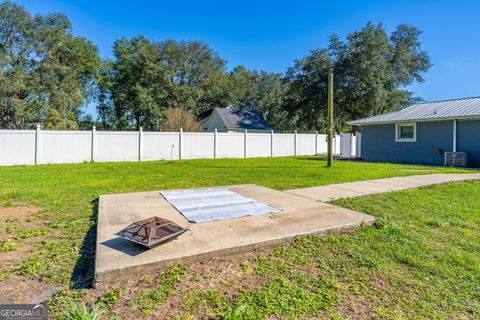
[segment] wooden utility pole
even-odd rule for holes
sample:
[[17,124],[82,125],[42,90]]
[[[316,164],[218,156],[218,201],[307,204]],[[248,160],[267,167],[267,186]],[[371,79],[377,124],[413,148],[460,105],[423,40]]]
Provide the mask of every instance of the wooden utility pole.
[[331,167],[333,163],[333,107],[333,73],[329,73],[328,78],[328,105],[327,128],[327,167]]

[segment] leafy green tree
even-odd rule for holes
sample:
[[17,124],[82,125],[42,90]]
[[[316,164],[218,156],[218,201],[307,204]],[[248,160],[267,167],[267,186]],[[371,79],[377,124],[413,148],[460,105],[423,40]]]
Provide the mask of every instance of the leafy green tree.
[[34,36],[33,31],[35,27],[32,17],[19,6],[9,2],[0,3],[0,128],[18,128],[25,127],[36,120],[37,114],[42,111],[42,105],[39,103],[33,103],[33,89],[32,72],[35,68],[34,49]]
[[117,129],[125,129],[132,125],[138,129],[141,125],[148,128],[152,128],[161,116],[162,111],[165,107],[165,103],[166,99],[169,95],[169,89],[170,85],[164,67],[161,63],[159,53],[156,46],[142,36],[129,39],[123,38],[115,42],[114,47],[115,60],[113,63],[113,80],[112,92],[114,112],[116,120]]
[[287,88],[284,107],[287,112],[294,123],[295,128],[306,131],[311,130],[322,130],[326,128],[328,74],[332,68],[332,60],[327,49],[318,49],[311,52],[307,57],[295,61],[294,66],[288,69],[283,80]]
[[40,123],[49,128],[76,128],[80,109],[90,95],[95,72],[97,71],[99,60],[96,47],[85,39],[73,36],[70,21],[62,14],[37,15],[33,17],[21,7],[11,2],[2,2],[0,8],[0,127],[9,128],[24,128],[31,127],[36,123]]
[[167,109],[182,106],[196,115],[207,109],[226,103],[227,97],[223,85],[225,70],[225,62],[204,43],[193,41],[180,41],[168,40],[161,42],[151,42],[143,36],[138,36],[130,39],[122,38],[114,43],[114,60],[104,64],[98,78],[98,111],[103,123],[107,123],[107,119],[115,118],[116,129],[125,129],[131,127],[138,128],[142,126],[148,129],[161,129],[161,123],[165,120],[163,112]]
[[236,66],[227,78],[228,104],[234,105],[238,108],[250,110],[259,112],[275,130],[280,130],[280,131],[292,129],[292,124],[288,115],[283,106],[285,94],[285,87],[282,82],[282,75],[278,73],[270,73],[263,71],[251,71],[242,66]]
[[97,101],[97,120],[98,118],[97,126],[101,129],[113,129],[116,127],[117,119],[123,116],[117,116],[115,112],[116,110],[113,101],[113,96],[114,76],[113,61],[107,59],[103,59],[100,64],[100,67],[95,80],[95,97]]
[[398,110],[416,100],[412,92],[406,90],[409,84],[423,81],[422,74],[428,70],[431,65],[427,53],[422,49],[418,38],[421,32],[417,28],[406,25],[400,25],[388,36],[382,24],[375,25],[369,22],[364,28],[348,35],[344,42],[334,35],[330,39],[329,48],[313,50],[307,57],[297,61],[294,66],[287,71],[284,81],[288,84],[286,108],[292,116],[298,117],[297,126],[311,129],[324,127],[326,118],[327,84],[327,75],[331,70],[334,74],[335,84],[334,90],[336,123],[341,128],[347,120]]

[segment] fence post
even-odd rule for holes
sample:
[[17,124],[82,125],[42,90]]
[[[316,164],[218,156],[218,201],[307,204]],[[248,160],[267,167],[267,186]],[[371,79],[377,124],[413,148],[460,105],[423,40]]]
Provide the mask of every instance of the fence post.
[[140,127],[139,130],[139,142],[138,157],[138,161],[142,161],[143,149],[143,127]]
[[247,158],[247,135],[248,135],[247,133],[247,129],[245,129],[244,134],[244,158]]
[[35,145],[35,165],[38,164],[39,164],[41,155],[41,129],[40,124],[37,124],[36,126]]
[[294,156],[297,156],[297,130],[295,130],[294,133]]
[[94,126],[92,127],[91,144],[91,162],[95,162],[96,154],[96,147],[97,143],[96,134],[96,126]]
[[214,131],[214,159],[218,158],[217,157],[217,128],[215,128]]
[[274,130],[271,130],[271,157],[275,156],[274,155]]
[[182,142],[183,130],[184,129],[180,128],[179,133],[179,160],[183,159],[182,158]]
[[[350,144],[350,152],[351,158],[355,158],[357,155],[357,135],[352,133],[352,142]],[[353,144],[353,140],[355,137],[355,147]]]
[[315,131],[315,155],[318,155],[318,131]]

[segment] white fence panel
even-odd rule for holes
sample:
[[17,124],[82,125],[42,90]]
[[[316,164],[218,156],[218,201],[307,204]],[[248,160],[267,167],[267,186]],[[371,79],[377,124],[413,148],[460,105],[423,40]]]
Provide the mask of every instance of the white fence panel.
[[356,136],[352,134],[351,141],[351,150],[352,154],[351,155],[352,158],[355,158],[357,154],[357,136]]
[[350,133],[342,133],[341,136],[341,147],[340,156],[344,158],[351,158],[352,156],[352,134]]
[[189,159],[210,158],[214,158],[214,133],[183,133],[182,155],[182,159]]
[[275,134],[274,139],[274,156],[293,156],[295,152],[295,135],[293,134]]
[[327,142],[327,135],[325,134],[318,134],[317,141],[317,153],[320,154],[326,154],[327,152],[328,147]]
[[271,133],[247,133],[247,157],[271,157]]
[[315,134],[297,134],[297,155],[314,155],[315,153]]
[[244,158],[244,133],[217,133],[217,158]]
[[340,155],[341,149],[341,135],[339,134],[335,134],[333,141],[333,154],[336,155]]
[[75,163],[91,161],[92,143],[92,131],[41,131],[40,147],[41,153],[38,163],[43,164]]
[[35,130],[0,130],[0,165],[4,166],[7,165],[14,165],[35,164],[35,154],[36,134]]
[[142,160],[150,161],[153,160],[179,160],[179,133],[175,132],[143,132],[143,145]]
[[138,161],[139,157],[139,132],[101,132],[97,131],[97,147],[95,161],[102,162]]
[[[272,133],[217,133],[216,138],[214,133],[207,132],[191,133],[165,132],[133,132],[85,131],[45,131],[39,130],[0,130],[0,165],[8,165],[44,163],[78,163],[93,160],[99,162],[166,160],[212,158],[270,157],[272,153]],[[282,134],[274,133],[273,138],[273,157],[284,156],[325,154],[327,150],[326,134]],[[350,134],[342,134],[334,136],[334,144],[333,153],[337,155],[350,156],[361,156],[361,136],[356,137]]]

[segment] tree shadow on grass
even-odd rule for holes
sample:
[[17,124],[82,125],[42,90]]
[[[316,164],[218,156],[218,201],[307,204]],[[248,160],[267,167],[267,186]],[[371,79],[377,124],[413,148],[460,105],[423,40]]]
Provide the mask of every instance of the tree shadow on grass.
[[[309,156],[299,157],[293,158],[296,160],[318,161],[320,161],[327,162],[327,157],[322,155],[323,156]],[[362,159],[358,158],[343,158],[338,156],[334,156],[333,158],[335,161],[350,162],[366,162]]]
[[71,287],[74,289],[93,288],[94,272],[96,247],[96,231],[99,199],[97,198],[91,201],[91,213],[89,221],[90,226],[83,240],[82,246],[80,250],[80,256],[77,261],[71,278]]
[[326,161],[326,156],[302,156],[300,157],[296,157],[293,159],[298,160],[304,160],[321,161]]

